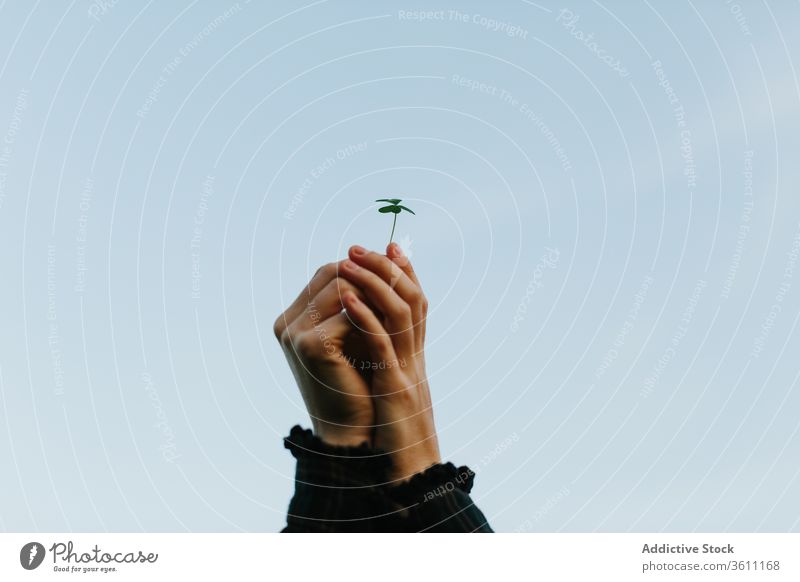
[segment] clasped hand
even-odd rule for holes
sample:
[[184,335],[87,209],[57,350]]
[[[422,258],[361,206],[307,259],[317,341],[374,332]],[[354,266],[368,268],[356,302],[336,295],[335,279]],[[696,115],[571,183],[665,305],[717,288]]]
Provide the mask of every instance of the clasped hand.
[[356,446],[365,442],[388,453],[392,459],[391,480],[405,480],[433,465],[441,462],[425,365],[424,348],[428,303],[411,263],[397,244],[390,244],[385,256],[354,245],[349,251],[349,258],[320,268],[300,295],[275,322],[274,330],[296,379],[317,435],[331,445]]

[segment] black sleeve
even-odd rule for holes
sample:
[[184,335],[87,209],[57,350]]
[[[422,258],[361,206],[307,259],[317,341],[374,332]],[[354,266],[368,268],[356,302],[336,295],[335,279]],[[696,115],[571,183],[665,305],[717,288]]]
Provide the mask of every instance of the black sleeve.
[[399,510],[384,494],[382,485],[390,460],[385,454],[371,449],[366,442],[358,447],[331,446],[310,432],[296,425],[283,443],[297,460],[294,496],[290,503],[284,533],[317,532],[360,532],[391,531],[396,529],[394,512]]
[[367,442],[358,447],[341,447],[327,444],[307,430],[296,425],[285,440],[285,445],[297,460],[294,495],[289,508],[285,533],[312,532],[492,532],[486,519],[469,497],[475,475],[468,467],[457,468],[452,464],[436,465],[399,486],[387,483],[388,470],[391,466],[391,459],[383,450],[371,449]]
[[475,473],[466,466],[456,468],[451,462],[432,466],[421,474],[417,474],[409,481],[398,486],[388,488],[387,493],[395,502],[408,508],[406,527],[408,531],[425,532],[448,532],[493,533],[488,521],[469,495],[473,486]]

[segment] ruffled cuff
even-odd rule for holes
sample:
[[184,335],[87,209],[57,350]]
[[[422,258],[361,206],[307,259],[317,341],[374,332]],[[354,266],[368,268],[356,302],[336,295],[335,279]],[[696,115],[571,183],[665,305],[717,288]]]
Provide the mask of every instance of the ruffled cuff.
[[388,488],[387,493],[394,500],[404,505],[410,505],[429,502],[445,496],[456,491],[460,491],[467,495],[471,492],[476,474],[467,466],[456,467],[453,463],[449,463],[433,465],[423,472],[415,475],[408,481]]
[[472,501],[469,494],[472,490],[475,474],[472,470],[465,466],[457,468],[451,462],[433,466],[405,483],[388,489],[387,493],[395,502],[403,504],[408,510],[405,519],[407,530],[421,532],[455,533],[460,532],[480,532],[491,533],[492,531],[485,517]]
[[366,441],[358,446],[341,446],[328,444],[309,430],[296,425],[291,430],[290,435],[284,439],[284,445],[297,460],[297,482],[310,485],[342,488],[380,485],[385,483],[387,470],[391,465],[390,457],[381,450],[373,449]]
[[295,494],[290,504],[285,532],[392,532],[411,531],[456,532],[492,531],[483,515],[470,499],[475,473],[465,466],[457,468],[451,463],[434,465],[401,485],[387,486],[387,475],[392,464],[390,456],[381,450],[373,449],[366,442],[356,447],[330,445],[309,431],[296,425],[283,443],[297,460]]

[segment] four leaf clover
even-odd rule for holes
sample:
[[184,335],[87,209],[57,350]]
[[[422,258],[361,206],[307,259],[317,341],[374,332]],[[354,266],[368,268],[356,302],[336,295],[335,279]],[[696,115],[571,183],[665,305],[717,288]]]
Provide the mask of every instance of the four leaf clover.
[[380,199],[375,202],[385,202],[390,205],[379,208],[379,212],[385,214],[390,213],[394,213],[394,220],[389,244],[392,243],[397,221],[397,215],[403,211],[407,211],[415,215],[415,213],[410,209],[404,206],[400,205],[401,199]]

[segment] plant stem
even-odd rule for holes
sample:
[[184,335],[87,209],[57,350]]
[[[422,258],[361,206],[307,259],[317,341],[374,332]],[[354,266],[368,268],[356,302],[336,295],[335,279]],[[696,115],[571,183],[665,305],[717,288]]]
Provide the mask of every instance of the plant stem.
[[394,214],[394,219],[392,231],[390,238],[390,244],[392,243],[396,225],[397,219],[397,214]]

